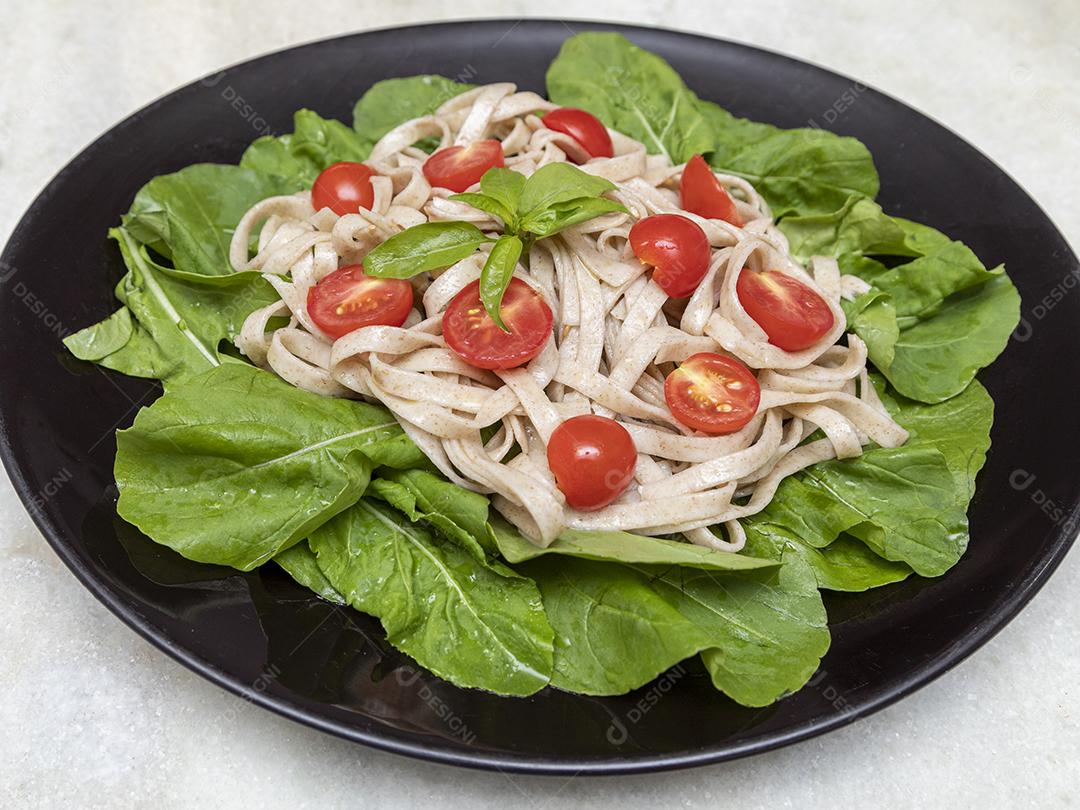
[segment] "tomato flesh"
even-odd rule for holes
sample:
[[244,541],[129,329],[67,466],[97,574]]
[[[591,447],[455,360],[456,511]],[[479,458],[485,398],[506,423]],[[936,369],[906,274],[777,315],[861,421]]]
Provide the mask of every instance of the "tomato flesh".
[[705,352],[693,355],[680,364],[665,380],[664,387],[666,401],[674,417],[682,424],[705,433],[716,434],[729,433],[743,428],[756,414],[760,401],[760,386],[752,371],[738,360],[723,355]]
[[580,145],[587,155],[569,155],[578,163],[585,162],[581,158],[612,157],[614,153],[611,138],[606,128],[595,116],[581,109],[563,107],[550,111],[541,118],[546,128],[568,135]]
[[771,270],[756,272],[746,268],[740,275],[736,284],[736,293],[746,313],[766,331],[769,342],[786,351],[793,352],[808,348],[818,342],[833,328],[835,321],[833,314],[825,300],[809,286],[786,274]]
[[366,326],[377,325],[402,326],[413,305],[413,288],[407,280],[376,278],[365,274],[361,265],[350,265],[331,272],[308,291],[307,306],[311,319],[319,329],[334,339]]
[[707,272],[711,256],[711,249],[707,237],[701,227],[688,218],[675,214],[658,214],[641,219],[630,229],[629,240],[633,251],[639,260],[654,268],[652,278],[669,296],[677,298],[692,294]]
[[353,162],[338,162],[326,168],[318,175],[312,188],[311,195],[313,208],[317,211],[328,208],[340,216],[355,213],[361,208],[369,209],[373,203],[374,193],[371,183],[371,178],[375,173],[366,165]]
[[719,182],[701,155],[695,155],[686,163],[680,183],[680,195],[682,208],[705,218],[723,220],[740,227],[744,223],[731,196]]
[[494,167],[505,167],[502,144],[498,140],[490,139],[475,142],[466,146],[453,146],[437,151],[426,160],[423,166],[423,173],[432,186],[444,188],[460,193],[477,183],[486,171]]
[[632,481],[638,453],[631,437],[623,426],[611,419],[596,415],[584,415],[571,418],[560,424],[552,433],[547,446],[548,463],[569,506],[581,511],[592,511],[606,506],[619,497]]
[[513,277],[502,299],[500,314],[509,332],[502,330],[489,315],[480,298],[478,280],[462,289],[449,304],[442,318],[443,336],[449,348],[468,363],[476,367],[495,370],[515,368],[534,358],[542,349],[552,333],[553,317],[551,309],[539,294],[523,281]]

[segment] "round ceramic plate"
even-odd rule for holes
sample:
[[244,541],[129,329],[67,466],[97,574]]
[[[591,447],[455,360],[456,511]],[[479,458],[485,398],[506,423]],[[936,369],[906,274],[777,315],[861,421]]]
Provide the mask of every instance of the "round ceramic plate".
[[72,161],[33,203],[2,254],[0,310],[2,456],[15,486],[49,543],[87,588],[136,631],[190,668],[249,700],[314,727],[387,750],[454,764],[530,772],[613,773],[689,766],[758,752],[836,728],[909,694],[973,652],[1017,613],[1057,566],[1077,530],[1080,430],[1070,386],[1045,383],[1080,378],[1080,295],[1068,294],[1080,268],[1063,238],[1036,204],[1003,172],[963,140],[914,110],[857,82],[792,59],[732,43],[669,31],[576,23],[573,29],[614,29],[669,60],[694,91],[739,115],[792,128],[814,121],[863,140],[873,153],[882,177],[880,201],[887,211],[933,225],[968,244],[988,265],[1005,262],[1025,302],[1026,319],[1001,358],[980,377],[997,402],[993,445],[970,511],[972,542],[961,563],[939,580],[917,578],[862,594],[825,594],[834,641],[816,678],[801,691],[765,709],[739,707],[712,688],[705,672],[691,666],[627,696],[598,699],[547,690],[524,700],[456,688],[420,670],[386,643],[377,620],[319,601],[272,565],[249,574],[188,562],[116,518],[113,480],[114,434],[159,393],[159,387],[71,360],[59,339],[115,310],[112,287],[123,272],[118,251],[105,235],[148,179],[199,161],[235,162],[257,134],[290,131],[292,113],[303,106],[348,122],[354,101],[375,81],[432,72],[477,83],[507,80],[543,93],[545,70],[570,30],[557,21],[479,21],[375,31],[307,45],[246,62],[169,94],[113,128]]

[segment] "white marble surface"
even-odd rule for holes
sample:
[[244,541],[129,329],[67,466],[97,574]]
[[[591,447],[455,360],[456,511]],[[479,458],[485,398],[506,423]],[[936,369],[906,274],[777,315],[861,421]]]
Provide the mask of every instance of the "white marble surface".
[[[0,590],[6,609],[0,628],[0,806],[197,806],[330,807],[420,805],[553,807],[612,802],[625,808],[679,805],[758,807],[919,806],[1074,806],[1080,775],[1080,727],[1075,699],[1080,681],[1080,558],[1074,553],[1023,614],[970,660],[902,703],[838,732],[766,756],[680,773],[613,779],[524,778],[456,770],[383,754],[319,734],[242,702],[198,678],[139,639],[83,590],[42,540],[5,479],[0,484]],[[868,3],[822,0],[812,3],[730,0],[717,4],[594,0],[590,2],[373,2],[369,0],[239,3],[192,0],[183,3],[53,2],[25,4],[4,0],[0,40],[0,237],[5,238],[33,197],[60,166],[114,122],[161,94],[221,66],[295,43],[363,28],[449,17],[560,15],[667,25],[748,42],[817,62],[885,89],[942,121],[988,153],[1039,200],[1075,245],[1080,245],[1080,205],[1076,169],[1080,145],[1080,9],[1074,0]]]

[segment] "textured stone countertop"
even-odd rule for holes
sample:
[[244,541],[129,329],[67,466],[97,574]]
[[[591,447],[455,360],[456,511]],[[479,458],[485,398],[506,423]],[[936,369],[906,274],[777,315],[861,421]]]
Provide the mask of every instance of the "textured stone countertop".
[[[549,808],[603,803],[623,808],[683,805],[742,808],[878,806],[1073,806],[1080,781],[1080,711],[1074,702],[1080,681],[1080,558],[1074,553],[1022,614],[972,658],[918,693],[865,720],[820,738],[751,759],[679,773],[604,779],[528,778],[457,770],[385,754],[320,734],[236,699],[183,668],[135,635],[84,590],[46,545],[4,477],[0,483],[0,587],[7,614],[0,626],[0,795],[3,806],[264,807],[440,806]],[[839,0],[806,3],[734,0],[719,4],[595,0],[587,3],[397,2],[326,0],[319,2],[62,2],[25,4],[4,0],[0,57],[0,234],[5,239],[31,200],[61,166],[110,125],[165,92],[227,64],[300,42],[365,28],[445,18],[535,15],[609,19],[693,30],[785,52],[858,78],[921,109],[975,144],[1008,171],[1038,200],[1074,245],[1080,245],[1080,93],[1080,10],[1074,0],[869,3]]]

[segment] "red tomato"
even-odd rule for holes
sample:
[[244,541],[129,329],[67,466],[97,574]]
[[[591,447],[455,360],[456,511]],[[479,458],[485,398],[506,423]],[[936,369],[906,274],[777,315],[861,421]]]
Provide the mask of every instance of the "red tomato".
[[729,433],[744,427],[756,413],[760,400],[760,386],[752,371],[741,362],[733,358],[713,353],[703,352],[689,357],[664,380],[665,399],[674,417],[683,424],[700,431],[712,434]]
[[446,188],[458,193],[466,191],[469,187],[477,183],[486,171],[494,167],[504,167],[504,157],[501,143],[497,140],[481,140],[466,146],[453,146],[437,151],[426,160],[423,166],[423,173],[432,186]]
[[357,212],[359,208],[369,209],[373,202],[374,193],[370,180],[375,173],[368,166],[353,162],[338,162],[324,169],[316,179],[311,191],[313,208],[317,211],[327,207],[340,216]]
[[526,363],[539,353],[552,333],[553,317],[551,310],[542,297],[523,281],[512,278],[501,303],[501,316],[509,332],[501,330],[486,311],[479,295],[479,281],[475,281],[461,290],[450,303],[442,319],[443,336],[450,349],[471,365],[487,369],[510,369]]
[[592,511],[610,504],[625,490],[632,480],[638,454],[631,437],[623,426],[609,418],[595,415],[585,415],[570,418],[561,424],[552,432],[547,448],[548,463],[570,507],[583,511]]
[[740,303],[753,320],[757,322],[767,334],[769,342],[786,351],[793,352],[808,348],[825,336],[834,327],[834,316],[824,299],[804,283],[784,273],[770,270],[759,272],[744,269],[737,281],[736,290]]
[[307,306],[310,317],[323,332],[335,339],[362,327],[373,325],[401,326],[412,308],[413,292],[411,284],[407,280],[371,277],[364,274],[362,265],[350,265],[331,272],[308,291]]
[[705,218],[720,219],[741,227],[743,221],[731,196],[719,182],[701,155],[695,155],[688,162],[683,172],[680,184],[681,206],[686,210]]
[[702,228],[688,218],[675,214],[658,214],[639,220],[632,228],[629,234],[629,240],[634,253],[641,262],[653,266],[653,280],[671,297],[684,297],[693,293],[707,272],[711,256],[711,249],[707,238]]
[[[581,109],[563,107],[550,111],[541,118],[547,128],[571,136],[587,153],[589,158],[612,157],[614,153],[611,138],[605,127],[595,116]],[[585,162],[579,159],[575,162]]]

